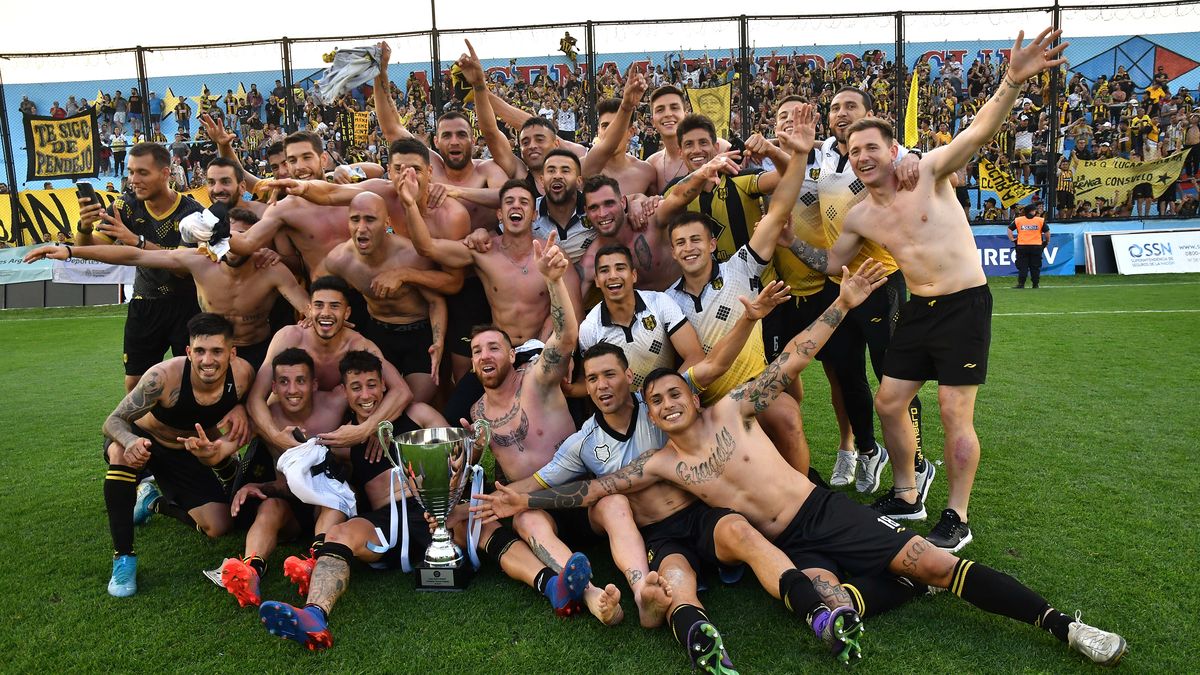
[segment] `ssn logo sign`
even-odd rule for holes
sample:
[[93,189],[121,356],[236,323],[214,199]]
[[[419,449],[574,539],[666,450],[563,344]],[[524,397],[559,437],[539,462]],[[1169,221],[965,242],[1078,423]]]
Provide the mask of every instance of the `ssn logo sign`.
[[1131,258],[1154,257],[1172,255],[1172,247],[1170,243],[1162,242],[1153,242],[1144,244],[1133,244],[1127,249]]

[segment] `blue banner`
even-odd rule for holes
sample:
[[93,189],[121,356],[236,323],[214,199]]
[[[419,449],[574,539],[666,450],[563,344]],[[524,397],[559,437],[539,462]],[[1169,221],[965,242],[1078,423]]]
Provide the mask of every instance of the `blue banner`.
[[[976,234],[974,238],[985,273],[988,277],[999,276],[1014,276],[1017,272],[1015,264],[1015,244],[1009,241],[1007,235],[994,235]],[[1041,274],[1046,275],[1075,275],[1075,255],[1073,234],[1051,234],[1049,245],[1043,249],[1043,264]]]
[[22,283],[36,281],[48,281],[52,279],[53,266],[55,261],[46,259],[30,264],[25,264],[22,259],[26,253],[32,250],[36,246],[26,246],[22,247],[0,249],[0,284]]

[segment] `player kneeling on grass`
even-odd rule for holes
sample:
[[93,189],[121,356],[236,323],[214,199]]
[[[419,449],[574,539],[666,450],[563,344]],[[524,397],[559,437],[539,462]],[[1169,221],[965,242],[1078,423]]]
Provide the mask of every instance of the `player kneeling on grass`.
[[[103,490],[114,550],[114,564],[107,591],[116,598],[136,594],[136,558],[133,547],[135,518],[143,522],[153,512],[170,515],[210,537],[219,537],[230,530],[229,496],[213,467],[236,466],[236,451],[247,439],[244,425],[223,436],[218,428],[240,404],[254,379],[251,365],[238,357],[232,344],[233,326],[218,314],[201,313],[189,320],[187,354],[152,366],[104,422],[104,433],[111,441],[105,450],[109,465]],[[142,468],[154,475],[163,495],[149,482],[139,490],[136,476]]]
[[[921,584],[948,589],[981,609],[1042,627],[1098,664],[1113,665],[1121,659],[1127,645],[1122,637],[1087,625],[1051,607],[1046,600],[1011,577],[983,565],[958,558],[864,506],[816,485],[788,465],[754,419],[800,374],[850,310],[886,281],[880,265],[869,259],[852,277],[844,266],[840,297],[811,325],[791,340],[778,358],[759,377],[739,387],[705,410],[682,375],[670,369],[659,369],[646,378],[643,391],[652,421],[671,439],[661,450],[648,452],[614,474],[523,495],[503,490],[479,498],[491,504],[491,516],[505,516],[525,508],[563,508],[589,505],[610,494],[638,492],[660,481],[672,482],[716,508],[736,509],[795,564],[780,573],[778,595],[792,611],[804,616],[825,603],[805,575],[839,569],[866,576],[887,571]],[[762,581],[765,567],[748,560]]]

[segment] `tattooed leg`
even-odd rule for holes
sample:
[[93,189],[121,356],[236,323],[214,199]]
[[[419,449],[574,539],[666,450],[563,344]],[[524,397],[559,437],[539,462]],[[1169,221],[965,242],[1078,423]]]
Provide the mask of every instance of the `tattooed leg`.
[[589,509],[589,517],[594,529],[608,534],[610,548],[614,561],[623,572],[638,608],[640,621],[644,627],[652,627],[661,623],[662,617],[658,616],[656,621],[646,614],[646,607],[642,597],[642,591],[649,569],[644,541],[633,519],[633,515],[627,498],[622,495],[612,495],[603,498]]
[[[553,519],[543,511],[524,511],[513,518],[513,526],[528,543],[531,550],[541,561],[556,572],[560,572],[573,553],[557,536]],[[603,590],[590,583],[584,593],[584,601],[593,615],[607,625],[618,623],[623,617],[619,603],[620,591],[610,583]]]

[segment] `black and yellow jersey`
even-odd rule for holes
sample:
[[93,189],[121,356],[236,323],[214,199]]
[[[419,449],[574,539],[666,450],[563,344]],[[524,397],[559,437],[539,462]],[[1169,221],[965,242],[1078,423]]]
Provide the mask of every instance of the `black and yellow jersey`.
[[[134,234],[144,237],[146,241],[163,248],[176,248],[182,245],[179,230],[180,223],[186,216],[203,210],[203,206],[191,197],[177,192],[173,204],[165,213],[155,214],[144,201],[138,200],[132,192],[126,192],[116,199],[108,209],[110,215],[119,210],[122,223]],[[180,277],[166,270],[137,267],[133,291],[134,298],[149,299],[195,294],[195,286],[189,277]]]
[[[734,176],[724,175],[715,189],[703,192],[685,208],[690,211],[703,213],[713,218],[720,226],[720,231],[716,233],[717,245],[716,258],[718,262],[725,262],[742,246],[748,244],[754,225],[763,217],[762,200],[764,194],[758,189],[759,173]],[[674,188],[677,179],[664,194]]]

